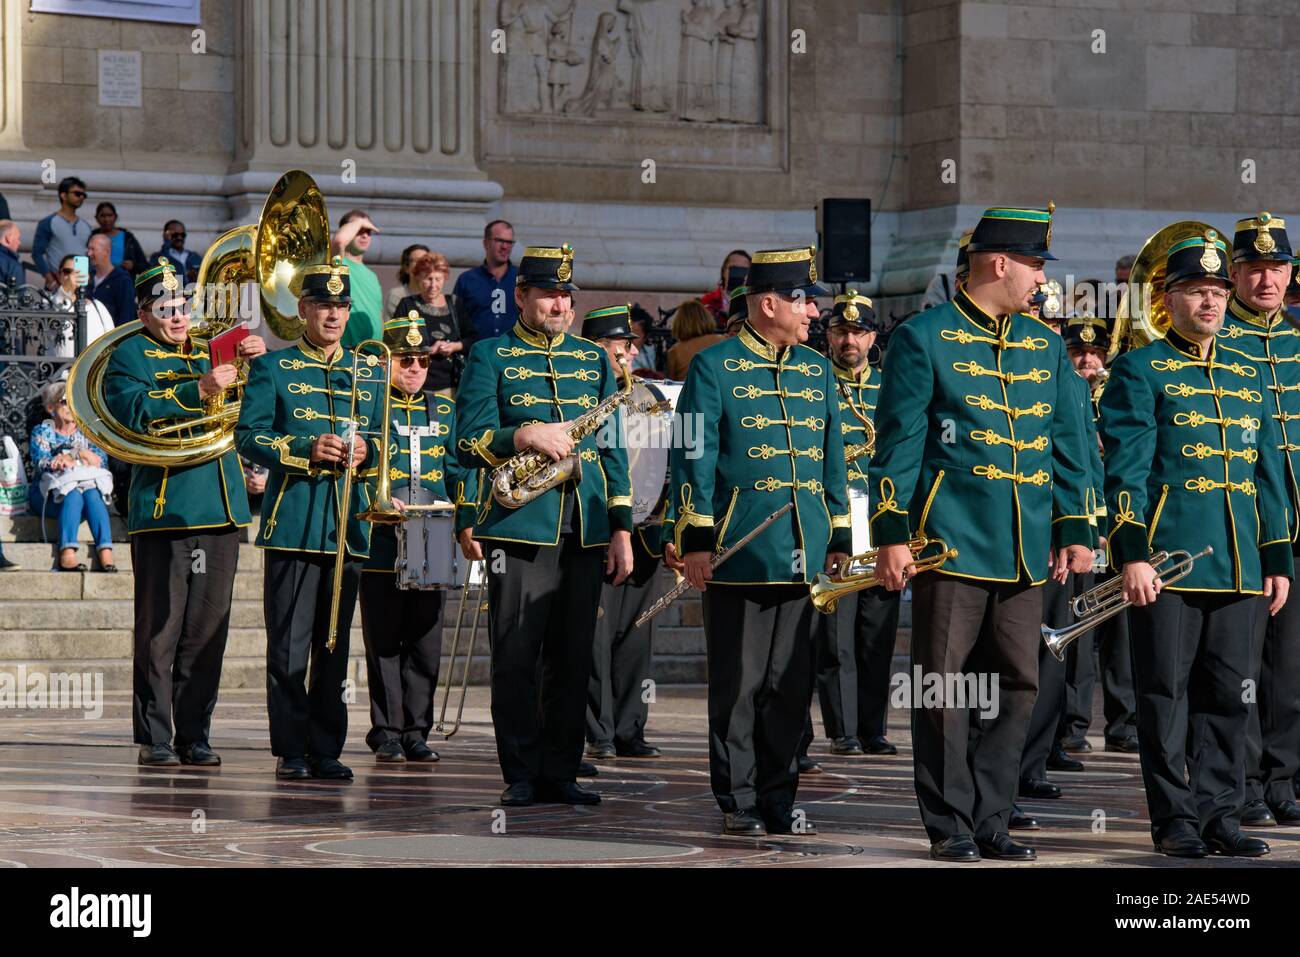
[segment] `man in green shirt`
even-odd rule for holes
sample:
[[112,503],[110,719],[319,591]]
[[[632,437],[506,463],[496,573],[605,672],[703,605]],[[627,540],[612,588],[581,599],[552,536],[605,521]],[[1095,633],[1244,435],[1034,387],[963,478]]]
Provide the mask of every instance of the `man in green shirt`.
[[343,347],[351,349],[361,342],[370,339],[382,340],[384,315],[382,287],[377,275],[361,261],[371,245],[374,236],[380,232],[365,211],[355,209],[343,215],[333,239],[334,252],[346,258],[349,269],[350,293],[352,298],[351,311],[342,341]]

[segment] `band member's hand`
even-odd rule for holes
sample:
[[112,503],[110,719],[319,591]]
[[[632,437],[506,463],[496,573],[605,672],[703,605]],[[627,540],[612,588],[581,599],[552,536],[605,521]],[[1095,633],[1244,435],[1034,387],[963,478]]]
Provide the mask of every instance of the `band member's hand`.
[[1079,574],[1090,572],[1093,566],[1095,555],[1092,547],[1076,544],[1065,547],[1065,556],[1069,571]]
[[1269,609],[1270,616],[1276,615],[1282,608],[1288,600],[1290,580],[1284,576],[1272,575],[1264,578],[1263,591],[1264,595],[1270,598]]
[[547,455],[553,460],[558,462],[566,457],[572,452],[574,444],[568,435],[566,423],[533,423],[519,428],[514,434],[515,450],[522,451],[530,448]]
[[888,591],[901,591],[909,578],[915,574],[914,560],[910,547],[904,544],[879,547],[875,571]]
[[666,567],[679,575],[683,573],[685,568],[685,563],[678,558],[676,549],[674,544],[670,542],[664,545],[663,556],[663,562]]
[[245,482],[247,494],[262,494],[265,490],[267,479],[267,473],[263,471],[245,473]]
[[713,578],[712,561],[712,553],[705,551],[688,552],[684,558],[684,575],[693,587],[702,591],[706,588],[708,581]]
[[824,571],[829,575],[834,574],[838,568],[846,568],[850,557],[848,554],[837,552],[828,552],[825,563]]
[[238,350],[240,357],[247,359],[251,359],[264,354],[268,351],[265,341],[261,336],[249,335],[239,343]]
[[368,445],[365,439],[359,435],[355,435],[353,439],[352,460],[351,464],[353,468],[359,468],[365,461],[368,454]]
[[327,463],[341,463],[344,459],[346,446],[341,437],[331,433],[327,433],[316,438],[312,446],[310,455],[311,461]]
[[616,586],[621,584],[631,573],[633,562],[630,531],[624,530],[617,530],[612,533],[610,545],[608,546],[605,570],[606,575],[614,573],[612,584]]
[[394,496],[395,497],[391,497],[391,503],[395,510],[400,513],[404,513],[406,507],[406,503],[400,499]]
[[222,392],[233,384],[237,377],[237,370],[233,364],[224,364],[214,368],[199,379],[200,398],[208,398]]
[[457,539],[462,551],[463,556],[469,561],[473,562],[483,560],[482,546],[473,536],[473,528],[467,528],[458,533]]
[[1151,564],[1143,561],[1126,563],[1123,567],[1123,596],[1136,607],[1143,607],[1154,602],[1162,587],[1162,583]]

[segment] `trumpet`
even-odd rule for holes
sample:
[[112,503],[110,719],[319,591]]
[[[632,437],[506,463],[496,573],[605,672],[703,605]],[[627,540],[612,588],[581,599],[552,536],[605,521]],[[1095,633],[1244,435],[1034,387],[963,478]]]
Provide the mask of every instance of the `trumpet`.
[[[1058,661],[1063,661],[1066,647],[1076,639],[1133,604],[1123,596],[1123,575],[1114,576],[1071,600],[1071,609],[1077,620],[1056,630],[1043,623],[1041,632],[1048,649]],[[1184,550],[1162,551],[1152,555],[1150,562],[1164,586],[1174,583],[1192,572],[1195,560],[1213,553],[1212,547],[1208,546],[1193,556]]]
[[[823,614],[834,613],[840,599],[848,594],[881,585],[884,581],[876,575],[875,568],[879,553],[879,548],[850,557],[837,568],[833,576],[818,572],[810,591],[810,598],[817,611]],[[913,564],[917,574],[938,569],[949,559],[958,556],[957,548],[948,548],[942,539],[930,539],[924,536],[919,536],[907,543],[914,558]],[[941,552],[921,559],[921,552],[933,545],[940,546]]]

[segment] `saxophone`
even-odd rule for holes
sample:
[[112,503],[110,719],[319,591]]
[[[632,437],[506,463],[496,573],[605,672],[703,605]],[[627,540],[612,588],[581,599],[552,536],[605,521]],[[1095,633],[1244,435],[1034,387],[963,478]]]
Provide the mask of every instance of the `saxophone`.
[[623,388],[572,421],[565,430],[576,449],[567,457],[557,462],[544,453],[532,449],[518,453],[493,470],[490,478],[493,498],[504,507],[514,509],[525,505],[544,493],[575,477],[580,478],[582,470],[576,445],[600,428],[607,418],[632,398],[631,376],[626,364],[620,364],[624,382]]

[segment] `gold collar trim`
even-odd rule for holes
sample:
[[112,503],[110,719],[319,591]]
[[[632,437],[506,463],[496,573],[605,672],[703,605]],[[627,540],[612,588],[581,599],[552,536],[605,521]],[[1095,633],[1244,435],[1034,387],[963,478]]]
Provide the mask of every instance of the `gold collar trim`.
[[849,369],[841,365],[832,358],[831,363],[836,378],[847,382],[860,388],[865,386],[869,382],[872,370],[870,364],[865,364],[860,373]]
[[545,334],[534,331],[524,323],[522,319],[517,319],[514,329],[515,334],[525,342],[537,348],[548,350],[559,346],[565,338],[565,333],[559,333],[553,338],[548,339]]
[[991,316],[979,306],[975,302],[967,293],[964,286],[959,288],[952,301],[954,305],[962,316],[984,331],[1003,338],[1009,333],[1010,323],[1010,316],[1000,317]]
[[336,342],[332,358],[323,347],[313,344],[304,332],[298,343],[298,347],[306,356],[314,361],[331,365],[343,354],[344,348]]
[[744,346],[754,353],[770,362],[776,361],[779,351],[776,346],[770,343],[761,335],[746,321],[742,326],[737,336]]
[[1273,329],[1281,320],[1282,306],[1270,313],[1257,311],[1243,302],[1234,294],[1229,301],[1228,310],[1231,315],[1243,321],[1265,329]]
[[1165,340],[1170,346],[1180,353],[1196,361],[1213,361],[1215,357],[1216,340],[1210,339],[1209,350],[1206,355],[1202,356],[1200,345],[1184,337],[1171,327],[1166,333]]

